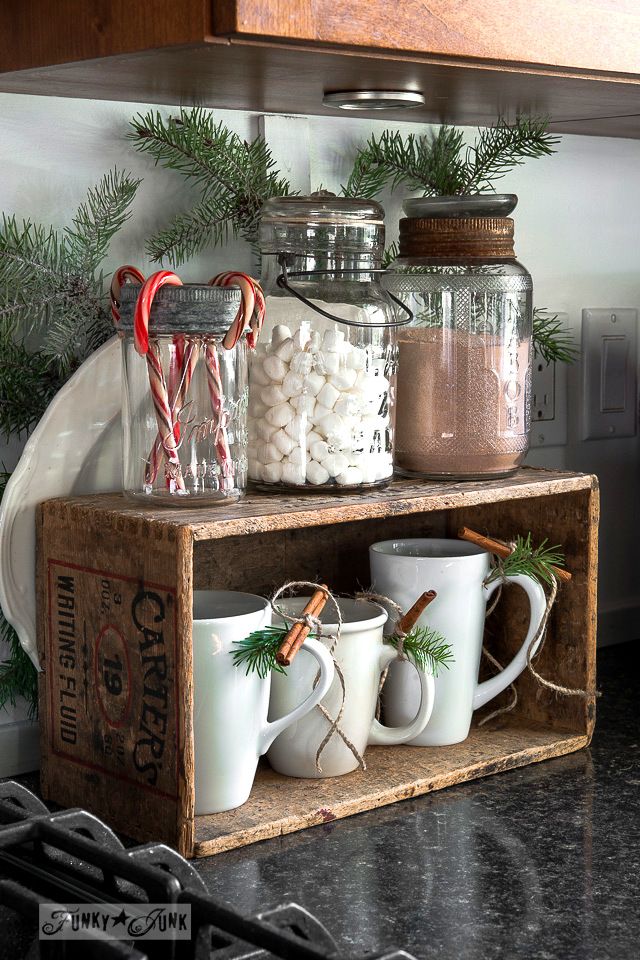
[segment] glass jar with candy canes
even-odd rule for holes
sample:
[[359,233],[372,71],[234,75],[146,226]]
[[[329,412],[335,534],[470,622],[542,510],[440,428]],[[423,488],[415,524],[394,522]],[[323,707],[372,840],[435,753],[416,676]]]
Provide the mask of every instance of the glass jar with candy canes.
[[339,491],[385,484],[392,478],[393,466],[395,380],[397,363],[395,327],[410,321],[411,313],[383,289],[378,281],[384,244],[384,210],[373,201],[338,198],[324,191],[307,197],[272,198],[263,205],[259,235],[267,318],[265,332],[250,365],[249,438],[249,478],[263,485]]
[[112,289],[112,317],[122,340],[123,372],[123,431],[124,493],[135,498],[145,497],[172,505],[224,503],[238,499],[246,490],[247,466],[248,348],[254,348],[264,314],[264,303],[259,285],[243,274],[223,274],[204,285],[184,284],[170,271],[160,271],[145,281],[137,269],[125,266],[116,272]]

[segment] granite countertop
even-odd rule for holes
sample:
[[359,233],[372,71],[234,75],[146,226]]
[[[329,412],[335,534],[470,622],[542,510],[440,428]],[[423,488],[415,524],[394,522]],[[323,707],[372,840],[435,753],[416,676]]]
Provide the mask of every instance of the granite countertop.
[[400,946],[422,960],[623,960],[640,956],[640,915],[638,885],[640,854],[640,730],[637,701],[640,641],[599,651],[599,699],[596,732],[591,747],[567,757],[551,760],[207,859],[194,861],[213,895],[248,913],[292,899],[302,903],[324,922],[342,947],[353,952],[380,949],[388,945]]
[[[213,896],[249,914],[293,899],[308,908],[327,926],[344,952],[353,956],[395,945],[423,960],[617,960],[640,957],[640,913],[637,889],[640,857],[640,733],[637,704],[640,641],[598,651],[600,698],[595,736],[590,749],[293,834],[194,862]],[[17,938],[3,925],[0,954],[18,960]],[[19,778],[33,789],[35,777]]]

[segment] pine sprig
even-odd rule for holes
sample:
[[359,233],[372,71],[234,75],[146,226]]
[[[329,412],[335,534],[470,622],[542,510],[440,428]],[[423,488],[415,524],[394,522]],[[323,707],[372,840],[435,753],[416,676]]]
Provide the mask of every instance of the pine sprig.
[[86,200],[80,205],[72,221],[73,226],[64,229],[65,254],[71,259],[75,259],[79,273],[96,271],[106,256],[111,241],[131,215],[130,208],[141,180],[135,179],[128,174],[114,169],[103,176],[97,185],[89,189]]
[[[437,677],[441,668],[448,669],[453,660],[452,648],[438,632],[426,626],[413,628],[402,640],[402,650],[416,665],[420,669]],[[398,649],[400,641],[396,634],[385,638],[385,642]]]
[[276,660],[276,655],[287,633],[287,629],[269,626],[254,632],[242,640],[234,643],[237,648],[233,655],[233,662],[234,666],[246,665],[246,674],[257,672],[260,678],[265,679],[272,670],[281,673],[286,673],[285,669]]
[[463,131],[446,125],[439,127],[437,132],[418,136],[410,133],[405,139],[398,131],[385,131],[378,139],[373,135],[356,156],[351,174],[342,191],[347,196],[358,196],[358,190],[367,191],[359,195],[374,198],[388,185],[393,189],[402,186],[425,196],[444,196],[472,194],[495,190],[494,182],[528,158],[536,158],[552,154],[560,140],[549,132],[547,118],[522,118],[510,125],[500,118],[494,127],[483,129],[472,145],[465,148]]
[[538,547],[533,547],[531,532],[526,537],[518,536],[515,542],[515,547],[509,556],[500,560],[490,573],[485,582],[488,583],[506,576],[524,575],[538,581],[551,585],[555,578],[553,567],[564,567],[566,562],[560,545],[547,547],[547,539],[543,540]]
[[543,308],[536,308],[533,312],[533,343],[535,355],[540,355],[547,364],[554,362],[571,363],[575,361],[579,352],[571,333],[564,329],[557,315],[553,315]]
[[176,171],[195,184],[200,193],[200,204],[190,213],[181,215],[148,242],[148,253],[156,263],[167,260],[179,265],[209,245],[216,246],[231,236],[238,236],[255,245],[261,208],[267,198],[292,194],[289,182],[280,175],[269,147],[262,137],[247,142],[220,122],[216,123],[209,111],[199,108],[181,109],[177,116],[166,119],[157,111],[137,115],[131,122],[132,131],[129,135],[138,151],[150,154],[159,165]]

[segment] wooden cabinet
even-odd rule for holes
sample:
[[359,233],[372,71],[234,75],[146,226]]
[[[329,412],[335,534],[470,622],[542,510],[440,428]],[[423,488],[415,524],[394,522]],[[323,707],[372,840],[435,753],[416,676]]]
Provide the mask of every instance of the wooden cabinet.
[[48,0],[5,0],[0,7],[0,91],[176,104],[202,103],[214,107],[284,113],[331,114],[321,103],[324,92],[345,89],[413,89],[425,93],[425,106],[412,111],[369,114],[390,119],[489,125],[499,114],[511,120],[519,113],[547,114],[558,132],[640,137],[640,8],[635,0],[495,0],[429,0],[405,0],[394,5],[382,0],[285,0],[146,0],[143,4],[122,0],[58,0],[54,10]]

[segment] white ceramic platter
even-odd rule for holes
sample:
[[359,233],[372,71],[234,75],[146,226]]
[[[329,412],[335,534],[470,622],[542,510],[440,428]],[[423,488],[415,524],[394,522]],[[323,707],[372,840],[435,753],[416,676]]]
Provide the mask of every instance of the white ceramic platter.
[[35,567],[35,510],[40,501],[52,498],[120,490],[122,485],[121,414],[121,366],[119,340],[113,337],[91,356],[56,395],[30,437],[18,464],[7,485],[0,507],[0,604],[7,620],[15,629],[23,647],[37,667]]

